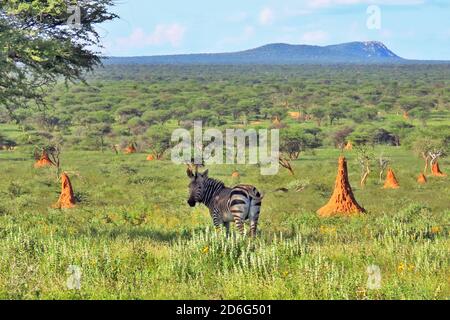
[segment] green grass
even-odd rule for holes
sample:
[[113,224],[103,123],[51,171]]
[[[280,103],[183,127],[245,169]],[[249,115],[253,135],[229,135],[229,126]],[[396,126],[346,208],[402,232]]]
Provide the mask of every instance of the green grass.
[[[241,173],[240,182],[254,184],[266,194],[263,203],[259,236],[255,241],[237,236],[226,239],[224,233],[212,232],[212,222],[205,207],[189,208],[186,203],[188,182],[184,166],[175,166],[170,161],[152,162],[145,161],[146,154],[115,155],[110,152],[62,152],[63,169],[70,173],[77,198],[81,201],[74,210],[55,210],[50,207],[57,200],[60,186],[54,169],[34,169],[30,153],[20,148],[13,152],[0,151],[2,174],[0,189],[0,298],[7,299],[318,299],[446,299],[450,298],[449,245],[449,178],[431,178],[426,186],[418,186],[415,180],[422,166],[420,160],[400,148],[382,148],[393,160],[392,165],[400,181],[400,190],[383,190],[374,173],[364,190],[358,188],[359,169],[352,152],[348,153],[350,177],[357,200],[369,211],[364,217],[321,219],[314,212],[328,201],[334,181],[339,151],[330,149],[318,150],[315,155],[303,155],[294,164],[298,178],[292,178],[283,170],[276,176],[260,176],[258,167],[236,166]],[[68,265],[79,265],[82,270],[81,291],[70,291],[66,285]],[[382,285],[380,290],[368,290],[366,269],[371,264],[379,265],[382,273]],[[209,174],[231,185],[239,182],[230,178],[235,166],[211,166]],[[301,192],[275,193],[274,189],[287,186],[295,179],[306,180],[307,187]],[[441,162],[441,169],[449,171],[450,162],[446,160]]]

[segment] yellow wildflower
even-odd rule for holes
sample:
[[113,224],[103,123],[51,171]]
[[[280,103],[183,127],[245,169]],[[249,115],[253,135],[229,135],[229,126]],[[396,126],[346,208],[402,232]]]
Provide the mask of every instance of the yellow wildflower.
[[319,232],[322,234],[327,235],[325,234],[332,235],[336,234],[336,229],[337,228],[333,227],[320,226],[320,228]]
[[442,231],[442,227],[438,226],[435,226],[431,228],[431,232],[434,234],[437,234],[441,232]]
[[356,293],[357,299],[361,300],[366,299],[367,299],[367,293],[366,288],[359,287],[358,289],[357,287]]
[[207,254],[209,251],[209,246],[207,246],[203,248],[202,251],[203,254]]

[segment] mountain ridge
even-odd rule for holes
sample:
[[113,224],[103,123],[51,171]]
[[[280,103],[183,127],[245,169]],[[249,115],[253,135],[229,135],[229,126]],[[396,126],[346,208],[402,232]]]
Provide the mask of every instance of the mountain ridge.
[[267,44],[259,47],[241,51],[224,53],[201,53],[169,55],[140,56],[134,57],[108,57],[103,61],[106,65],[113,64],[227,64],[314,64],[355,63],[399,63],[409,61],[400,57],[385,46],[382,42],[374,41],[360,42],[356,41],[346,43],[323,46],[298,44],[276,43]]

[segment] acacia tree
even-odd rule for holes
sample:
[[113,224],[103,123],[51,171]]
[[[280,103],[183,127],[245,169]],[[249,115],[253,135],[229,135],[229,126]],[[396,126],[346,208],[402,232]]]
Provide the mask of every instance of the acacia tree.
[[319,136],[321,130],[319,129],[288,128],[281,130],[281,138],[280,151],[285,154],[286,154],[289,159],[292,160],[298,159],[300,153],[309,149],[314,149],[319,147],[323,144]]
[[43,104],[44,88],[62,78],[66,81],[83,80],[83,72],[88,71],[101,64],[101,55],[92,48],[101,47],[99,35],[95,28],[96,24],[115,19],[116,15],[107,10],[113,5],[113,0],[84,0],[80,1],[54,0],[12,0],[8,1],[0,1],[0,106],[5,106],[11,117],[14,118],[14,110],[20,106],[25,106],[30,99],[36,101],[39,105]]
[[329,123],[331,127],[334,123],[334,122],[342,118],[345,118],[345,115],[348,111],[345,104],[341,104],[333,102],[331,102],[327,110],[326,109],[326,113],[329,119]]
[[91,125],[89,134],[93,136],[96,140],[96,144],[99,146],[102,153],[104,152],[104,148],[106,144],[105,141],[106,137],[112,133],[112,129],[111,125],[102,123]]
[[323,120],[326,115],[326,109],[322,107],[317,106],[313,108],[312,108],[310,112],[311,114],[314,118],[318,126],[320,127]]
[[419,120],[421,123],[423,127],[427,127],[427,121],[431,116],[431,110],[437,105],[437,101],[434,99],[427,99],[423,98],[420,100],[420,104],[413,109],[410,110],[410,115]]
[[403,112],[406,117],[409,115],[410,110],[411,110],[420,106],[420,101],[417,97],[413,96],[407,96],[402,98],[398,101],[400,108]]
[[147,130],[146,136],[144,138],[146,143],[151,150],[153,154],[157,160],[161,160],[165,152],[170,148],[171,142],[171,137],[170,130],[163,126],[159,125],[151,127]]
[[331,139],[332,137],[333,142],[335,147],[340,149],[343,150],[348,140],[347,138],[354,130],[354,129],[349,127],[345,127],[333,133]]

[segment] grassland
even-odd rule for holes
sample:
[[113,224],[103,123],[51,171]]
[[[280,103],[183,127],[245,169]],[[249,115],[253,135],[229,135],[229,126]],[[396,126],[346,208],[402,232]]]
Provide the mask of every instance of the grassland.
[[[72,210],[54,210],[50,207],[57,199],[60,188],[55,169],[34,169],[31,151],[19,147],[16,151],[0,151],[0,299],[308,299],[446,299],[450,297],[449,242],[450,189],[449,178],[429,178],[428,185],[420,186],[415,181],[423,163],[406,149],[393,147],[376,147],[377,154],[382,151],[389,155],[401,185],[399,190],[383,190],[375,173],[371,175],[365,189],[358,188],[359,168],[353,151],[345,152],[349,162],[350,179],[357,199],[368,211],[367,215],[351,218],[320,219],[314,212],[329,199],[334,181],[339,150],[328,148],[315,150],[315,154],[304,154],[293,164],[298,177],[294,178],[282,170],[278,176],[261,176],[256,166],[211,166],[209,174],[231,185],[241,182],[254,184],[265,193],[259,235],[256,241],[236,236],[226,239],[225,234],[212,231],[212,222],[205,207],[189,208],[186,203],[188,182],[184,166],[177,166],[168,161],[145,161],[146,154],[116,155],[109,151],[102,152],[64,150],[61,159],[64,170],[69,171],[79,204]],[[69,290],[66,285],[68,265],[78,265],[82,271],[81,290]],[[373,291],[367,288],[367,267],[374,264],[381,268],[382,288]],[[280,193],[273,190],[288,185],[296,179],[307,187],[301,192]],[[440,163],[443,170],[450,174],[450,161],[444,158]],[[236,167],[241,174],[240,182],[230,177]],[[14,127],[8,125],[3,131],[12,136],[16,133]]]

